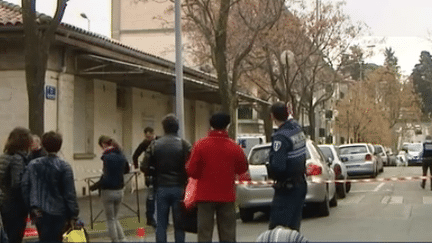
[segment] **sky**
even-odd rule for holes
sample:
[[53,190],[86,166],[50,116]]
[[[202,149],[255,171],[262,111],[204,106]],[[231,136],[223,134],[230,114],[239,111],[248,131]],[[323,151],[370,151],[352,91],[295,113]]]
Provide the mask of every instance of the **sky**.
[[[361,45],[368,46],[371,40],[385,40],[375,43],[373,47],[369,47],[374,55],[365,61],[382,65],[384,61],[384,57],[383,52],[386,47],[392,47],[398,60],[403,74],[409,75],[414,67],[418,62],[422,50],[432,52],[432,41],[428,41],[427,38],[432,36],[432,0],[346,0],[345,11],[351,17],[354,22],[361,21],[365,23],[369,26],[372,37],[366,37],[359,41]],[[110,36],[111,26],[111,0],[69,0],[63,22],[71,24],[84,29],[88,28],[88,21],[79,15],[84,12],[90,20],[90,31],[98,33],[106,36]],[[36,10],[52,16],[54,11],[53,6],[57,1],[55,0],[37,0]],[[19,5],[22,0],[6,0]],[[320,0],[323,1],[339,1],[337,0]]]

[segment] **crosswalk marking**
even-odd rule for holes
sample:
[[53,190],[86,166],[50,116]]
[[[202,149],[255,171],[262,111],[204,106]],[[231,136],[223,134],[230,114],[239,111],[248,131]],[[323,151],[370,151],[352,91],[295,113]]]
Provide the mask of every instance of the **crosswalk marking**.
[[403,200],[403,196],[392,196],[390,200],[389,204],[402,204]]

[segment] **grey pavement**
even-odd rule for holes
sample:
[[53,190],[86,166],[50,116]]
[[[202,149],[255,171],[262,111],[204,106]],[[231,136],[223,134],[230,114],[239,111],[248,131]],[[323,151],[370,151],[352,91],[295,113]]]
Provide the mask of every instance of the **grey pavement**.
[[[119,220],[122,225],[125,232],[126,236],[136,236],[137,232],[140,228],[145,230],[146,234],[154,232],[154,228],[146,225],[146,216],[145,218],[146,207],[147,189],[143,189],[131,192],[132,190],[126,186],[123,201],[118,214]],[[79,218],[83,220],[85,224],[85,227],[89,235],[90,239],[108,237],[108,235],[105,224],[105,220],[106,220],[101,199],[101,198],[96,190],[91,196],[89,196],[78,198],[78,202],[80,210]],[[91,218],[93,218],[93,229],[92,226],[92,222]]]

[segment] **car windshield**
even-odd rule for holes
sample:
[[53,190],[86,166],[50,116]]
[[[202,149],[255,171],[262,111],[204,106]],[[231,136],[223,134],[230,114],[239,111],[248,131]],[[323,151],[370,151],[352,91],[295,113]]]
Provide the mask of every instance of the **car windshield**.
[[414,144],[410,144],[409,143],[408,148],[409,151],[418,152],[422,151],[423,147],[422,149],[422,144],[420,143],[412,143]]
[[249,164],[252,165],[263,165],[267,162],[269,161],[269,157],[270,147],[264,147],[260,148],[254,149],[251,151],[251,155],[249,160]]
[[324,147],[318,146],[324,155],[326,159],[328,158],[332,158],[330,159],[334,160],[333,154],[330,148],[328,147]]
[[355,154],[366,153],[368,152],[365,146],[363,145],[359,146],[354,146],[340,147],[339,150],[341,155],[350,154]]

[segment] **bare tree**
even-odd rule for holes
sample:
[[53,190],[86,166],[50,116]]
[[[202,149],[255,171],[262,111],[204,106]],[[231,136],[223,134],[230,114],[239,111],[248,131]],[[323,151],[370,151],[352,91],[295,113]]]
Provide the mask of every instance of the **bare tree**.
[[32,132],[36,134],[42,135],[44,131],[44,94],[45,78],[50,47],[54,40],[56,30],[63,17],[66,6],[67,0],[57,0],[57,7],[53,18],[45,16],[38,16],[35,8],[36,4],[36,0],[22,0],[22,12],[24,29],[25,49],[25,68],[29,107],[29,127]]
[[[252,56],[257,59],[249,61],[261,67],[260,72],[264,71],[271,84],[268,93],[280,100],[290,103],[293,109],[294,118],[298,119],[301,111],[306,110],[311,129],[311,138],[315,140],[315,122],[316,108],[332,97],[335,83],[343,82],[342,68],[349,64],[345,56],[356,37],[364,32],[365,25],[361,23],[354,25],[342,9],[343,3],[323,3],[317,17],[317,10],[306,7],[307,1],[301,1],[296,5],[295,1],[290,1],[291,8],[283,13],[278,22],[268,31],[262,33],[256,52]],[[262,84],[260,87],[269,87]],[[253,76],[257,74],[249,74]]]

